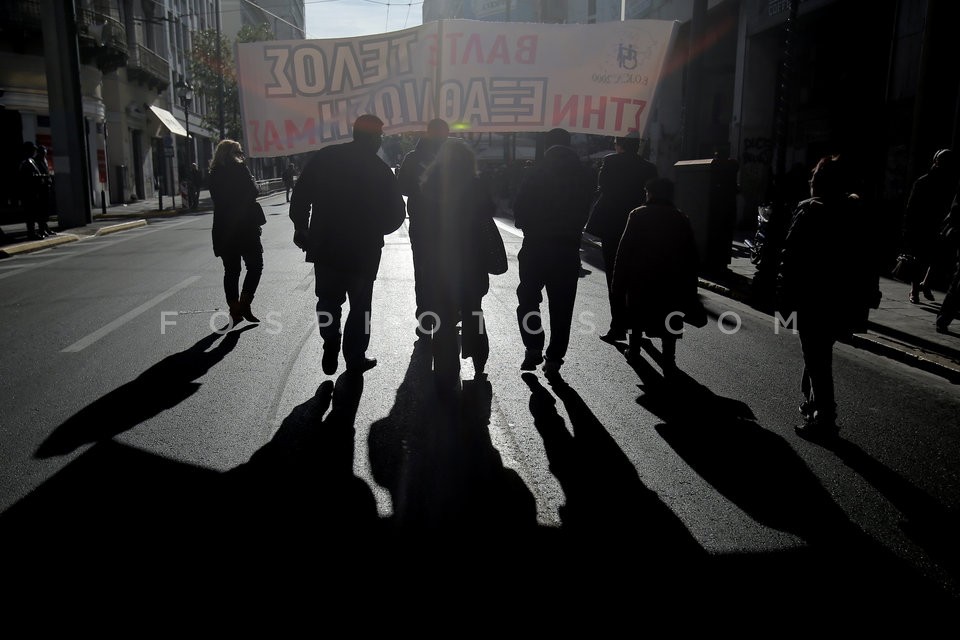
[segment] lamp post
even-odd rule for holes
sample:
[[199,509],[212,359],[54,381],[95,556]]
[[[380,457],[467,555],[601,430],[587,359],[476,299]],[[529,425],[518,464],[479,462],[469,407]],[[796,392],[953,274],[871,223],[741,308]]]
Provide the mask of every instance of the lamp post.
[[189,121],[189,108],[193,99],[193,87],[182,80],[176,84],[176,93],[181,102],[184,110],[187,139],[187,156],[188,164],[192,163],[192,150],[190,142]]
[[186,169],[189,204],[191,209],[196,208],[197,203],[194,193],[195,185],[194,183],[195,179],[192,168],[192,159],[193,153],[189,127],[189,108],[192,102],[193,96],[193,87],[188,83],[181,79],[176,86],[176,93],[181,102],[184,111],[185,121],[186,136],[187,158]]

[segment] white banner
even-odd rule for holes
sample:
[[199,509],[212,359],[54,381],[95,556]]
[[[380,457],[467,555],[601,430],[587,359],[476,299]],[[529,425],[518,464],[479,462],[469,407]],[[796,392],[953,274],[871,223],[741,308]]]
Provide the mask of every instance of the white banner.
[[350,139],[352,123],[360,114],[373,113],[385,121],[384,134],[423,131],[427,122],[437,116],[450,123],[452,132],[537,132],[559,127],[575,132],[608,135],[620,135],[643,130],[677,25],[673,21],[635,20],[587,25],[565,24],[504,23],[464,20],[444,20],[401,31],[346,39],[256,42],[237,44],[237,60],[246,150],[251,157],[273,157],[301,153]]

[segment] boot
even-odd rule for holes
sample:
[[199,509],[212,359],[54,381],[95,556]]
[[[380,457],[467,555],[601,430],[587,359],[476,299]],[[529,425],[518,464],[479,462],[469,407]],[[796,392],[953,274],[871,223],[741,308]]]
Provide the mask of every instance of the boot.
[[258,323],[261,321],[251,313],[251,303],[253,298],[253,294],[242,293],[239,302],[239,309],[243,318],[252,323]]
[[237,300],[229,300],[228,302],[230,318],[231,318],[231,324],[234,326],[238,325],[244,318],[242,312],[241,303]]

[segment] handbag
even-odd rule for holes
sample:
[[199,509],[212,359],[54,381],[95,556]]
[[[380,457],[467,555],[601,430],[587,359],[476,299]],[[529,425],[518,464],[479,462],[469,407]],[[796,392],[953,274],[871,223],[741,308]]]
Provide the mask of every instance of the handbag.
[[508,266],[505,248],[501,235],[492,217],[484,217],[481,223],[481,261],[487,273],[493,275],[501,275],[507,271]]
[[892,277],[900,281],[907,283],[912,283],[916,268],[916,258],[911,254],[905,253],[901,253],[898,257],[895,265],[891,273]]
[[262,226],[265,225],[266,221],[265,215],[261,205],[257,200],[254,200],[249,208],[248,214],[253,222],[258,226]]

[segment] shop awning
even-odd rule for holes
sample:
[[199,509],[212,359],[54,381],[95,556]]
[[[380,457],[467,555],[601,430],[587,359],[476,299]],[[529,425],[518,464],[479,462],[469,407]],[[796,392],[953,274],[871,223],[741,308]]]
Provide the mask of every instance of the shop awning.
[[172,134],[187,137],[187,132],[180,124],[172,113],[160,107],[151,105],[149,108],[156,116],[160,121]]

